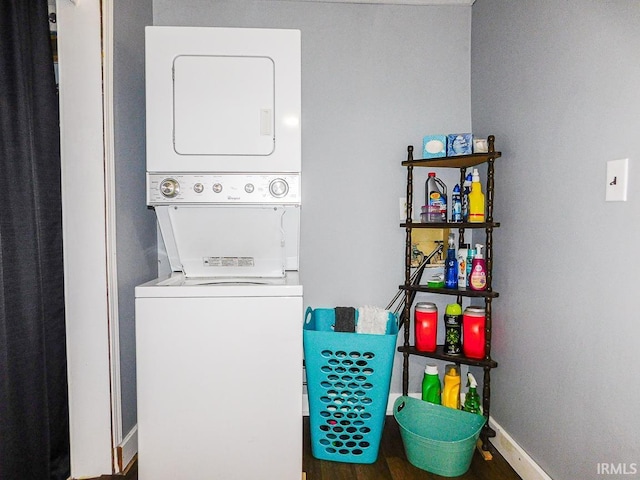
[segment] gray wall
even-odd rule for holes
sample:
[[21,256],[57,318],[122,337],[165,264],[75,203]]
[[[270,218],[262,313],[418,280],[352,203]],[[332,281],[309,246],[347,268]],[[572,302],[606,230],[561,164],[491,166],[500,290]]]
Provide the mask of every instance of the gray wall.
[[[305,304],[314,307],[376,305],[384,307],[397,291],[403,279],[404,232],[400,227],[399,198],[405,196],[406,170],[400,164],[406,157],[406,146],[412,144],[420,150],[423,134],[470,131],[470,51],[471,7],[429,7],[244,0],[222,1],[196,0],[154,0],[154,25],[295,28],[302,30],[302,77],[303,201],[301,236],[301,274],[305,290]],[[414,365],[412,389],[417,390],[422,374],[419,359]],[[400,392],[400,375],[395,374],[391,390]],[[423,196],[423,178],[417,181],[417,195]],[[397,358],[396,371],[402,365]]]
[[116,232],[119,332],[120,344],[122,423],[123,435],[127,434],[136,424],[135,329],[134,314],[134,286],[157,276],[157,264],[156,223],[154,212],[146,208],[145,187],[145,112],[144,81],[144,26],[152,24],[152,0],[118,0],[114,5],[114,94],[115,98]]
[[[495,303],[494,357],[501,363],[493,379],[492,415],[555,480],[597,479],[598,463],[626,464],[628,473],[635,462],[640,475],[640,418],[638,381],[640,325],[637,300],[638,284],[637,252],[640,241],[638,138],[640,131],[640,1],[548,0],[543,1],[477,0],[472,10],[472,114],[474,128],[495,132],[503,158],[497,161],[496,218],[502,225],[495,237],[495,287],[501,296]],[[606,160],[629,158],[629,193],[627,203],[604,203]]]

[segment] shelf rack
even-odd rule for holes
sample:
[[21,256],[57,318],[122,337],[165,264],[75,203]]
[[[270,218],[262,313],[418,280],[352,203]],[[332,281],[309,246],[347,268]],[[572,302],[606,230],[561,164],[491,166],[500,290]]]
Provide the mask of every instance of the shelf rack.
[[[407,146],[407,160],[401,163],[407,170],[406,209],[407,219],[399,225],[406,231],[405,252],[405,283],[398,288],[404,290],[405,298],[403,316],[404,338],[403,345],[397,348],[403,355],[403,375],[402,382],[403,396],[408,394],[410,356],[419,356],[432,358],[453,363],[481,367],[483,371],[483,384],[482,395],[483,413],[488,420],[490,412],[491,381],[491,369],[498,367],[498,363],[491,358],[492,300],[500,296],[492,288],[493,250],[493,230],[501,225],[493,220],[494,190],[494,161],[501,156],[501,152],[495,152],[495,138],[492,134],[488,139],[488,152],[450,157],[443,157],[432,159],[413,159],[413,146]],[[424,228],[445,229],[458,229],[459,247],[464,243],[464,234],[467,229],[483,229],[486,235],[485,258],[487,273],[487,289],[483,291],[474,291],[461,288],[457,289],[433,288],[422,285],[411,285],[411,276],[412,230]],[[480,298],[484,300],[486,314],[485,333],[485,357],[481,359],[474,359],[459,355],[447,355],[442,345],[438,345],[435,352],[420,352],[410,344],[411,308],[416,292],[455,296],[458,304],[462,305],[462,298]],[[412,222],[413,188],[413,171],[414,167],[443,168],[460,168],[460,186],[464,184],[468,168],[487,163],[487,178],[485,188],[486,214],[484,223],[456,223],[452,222],[432,223]],[[489,450],[488,438],[495,436],[495,431],[489,427],[487,422],[481,432],[482,450]]]

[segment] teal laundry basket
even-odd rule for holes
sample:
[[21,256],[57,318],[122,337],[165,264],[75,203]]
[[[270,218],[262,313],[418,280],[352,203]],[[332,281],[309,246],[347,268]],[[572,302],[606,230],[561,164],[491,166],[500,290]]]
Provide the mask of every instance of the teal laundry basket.
[[313,456],[318,459],[350,463],[374,463],[377,459],[385,418],[398,330],[397,315],[389,313],[386,334],[370,334],[334,332],[335,314],[333,309],[314,309],[308,308],[305,317],[303,336],[310,418],[310,433]]
[[402,396],[394,402],[394,417],[399,425],[406,455],[410,463],[419,468],[435,474],[447,477],[455,477],[463,475],[469,469],[480,432],[486,421],[484,416],[429,403],[412,397]]

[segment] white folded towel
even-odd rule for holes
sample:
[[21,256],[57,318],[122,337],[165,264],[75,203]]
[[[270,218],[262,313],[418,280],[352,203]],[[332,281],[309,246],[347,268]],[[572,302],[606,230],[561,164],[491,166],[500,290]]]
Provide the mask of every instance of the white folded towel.
[[389,317],[389,311],[378,307],[368,306],[358,307],[358,317],[356,327],[356,333],[377,334],[385,334],[387,330],[387,324]]

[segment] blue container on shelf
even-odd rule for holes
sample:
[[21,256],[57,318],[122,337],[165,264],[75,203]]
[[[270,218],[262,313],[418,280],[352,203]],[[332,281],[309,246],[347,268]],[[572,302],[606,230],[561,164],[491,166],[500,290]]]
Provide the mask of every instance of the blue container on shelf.
[[310,418],[310,435],[313,456],[318,459],[350,463],[374,463],[377,459],[385,418],[398,330],[397,315],[389,313],[386,334],[373,334],[334,332],[335,316],[334,309],[323,308],[315,309],[308,308],[304,319],[303,336]]

